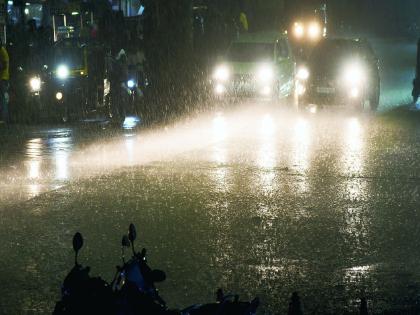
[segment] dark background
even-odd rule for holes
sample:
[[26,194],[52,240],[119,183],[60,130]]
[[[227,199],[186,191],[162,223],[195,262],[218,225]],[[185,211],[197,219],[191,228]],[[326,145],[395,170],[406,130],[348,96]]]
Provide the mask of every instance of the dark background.
[[289,11],[298,11],[306,6],[316,6],[323,2],[327,2],[329,23],[334,31],[340,27],[350,32],[358,31],[356,32],[375,34],[383,36],[392,36],[405,35],[410,27],[412,28],[414,24],[420,24],[420,1],[416,0],[328,0],[324,1],[314,0],[246,0],[241,2],[245,8],[254,27],[259,28],[269,28],[273,26],[280,25]]

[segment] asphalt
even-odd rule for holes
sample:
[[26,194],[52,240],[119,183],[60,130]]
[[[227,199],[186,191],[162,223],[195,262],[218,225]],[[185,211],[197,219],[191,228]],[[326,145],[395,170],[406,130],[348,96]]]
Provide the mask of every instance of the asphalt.
[[[150,265],[167,271],[168,279],[158,287],[169,306],[178,307],[214,300],[214,293],[218,286],[247,298],[258,295],[262,301],[262,313],[286,313],[290,293],[298,290],[308,313],[353,313],[362,294],[368,298],[370,309],[375,313],[413,308],[420,292],[419,244],[420,176],[419,156],[420,114],[401,105],[409,101],[411,61],[392,63],[391,49],[382,49],[384,69],[383,97],[379,113],[360,113],[342,110],[324,110],[315,114],[299,113],[257,102],[245,102],[234,107],[186,117],[166,126],[147,129],[122,130],[103,126],[54,126],[14,127],[0,130],[0,240],[0,314],[49,314],[59,296],[61,282],[73,262],[71,239],[76,230],[83,233],[86,245],[80,256],[80,262],[91,266],[93,275],[100,275],[110,281],[120,258],[120,239],[131,221],[137,225],[139,237],[138,247],[148,247]],[[397,55],[411,58],[412,45],[401,45]],[[375,45],[389,46],[382,41]]]

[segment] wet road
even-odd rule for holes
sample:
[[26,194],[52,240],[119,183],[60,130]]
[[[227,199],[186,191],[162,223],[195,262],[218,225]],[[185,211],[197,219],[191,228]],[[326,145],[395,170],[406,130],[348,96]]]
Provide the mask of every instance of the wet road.
[[[110,280],[120,259],[120,238],[131,221],[137,225],[140,246],[148,247],[151,266],[167,271],[168,280],[158,287],[170,306],[177,307],[213,300],[213,293],[218,286],[240,294],[245,298],[257,295],[263,300],[262,310],[266,313],[285,313],[289,296],[295,290],[300,291],[307,312],[338,313],[355,310],[357,299],[362,295],[369,297],[369,307],[376,313],[387,310],[410,308],[420,293],[419,241],[420,197],[420,126],[418,114],[381,113],[321,112],[315,115],[295,113],[263,104],[251,103],[234,108],[193,117],[173,125],[152,130],[122,131],[99,127],[17,128],[1,134],[0,191],[0,314],[49,314],[59,296],[61,282],[72,263],[71,239],[74,232],[81,231],[86,238],[80,261],[92,267],[92,273]],[[382,109],[390,108],[390,102],[403,103],[410,88],[401,83],[411,68],[408,61],[406,66],[387,67],[390,78],[392,69],[402,68],[393,87],[386,79]]]

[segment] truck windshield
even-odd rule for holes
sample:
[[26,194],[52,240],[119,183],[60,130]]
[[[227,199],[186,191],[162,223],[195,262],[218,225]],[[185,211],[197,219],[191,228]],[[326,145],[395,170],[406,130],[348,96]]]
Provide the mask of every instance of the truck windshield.
[[272,61],[274,58],[274,44],[270,43],[233,43],[230,47],[228,52],[227,57],[229,61],[238,62],[247,62],[268,61]]
[[314,63],[340,59],[347,56],[355,55],[359,55],[361,52],[358,45],[352,41],[336,40],[338,41],[327,41],[317,46],[314,50],[312,54],[311,59]]
[[57,45],[54,50],[54,59],[56,65],[65,64],[71,69],[75,70],[84,68],[83,48],[81,48],[76,45],[71,45],[70,43],[60,44],[62,45]]

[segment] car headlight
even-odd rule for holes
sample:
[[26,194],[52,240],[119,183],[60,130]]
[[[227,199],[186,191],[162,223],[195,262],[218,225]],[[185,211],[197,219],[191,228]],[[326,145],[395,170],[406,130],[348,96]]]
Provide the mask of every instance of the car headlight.
[[29,82],[30,87],[33,93],[34,92],[39,92],[41,89],[41,79],[38,77],[32,77]]
[[321,27],[319,23],[317,22],[311,22],[313,23],[309,24],[308,31],[308,35],[310,39],[315,40],[319,39],[321,36]]
[[135,81],[133,80],[128,80],[127,83],[128,88],[132,89],[135,85]]
[[297,78],[302,81],[304,81],[308,79],[310,75],[310,74],[309,70],[305,67],[300,67],[297,72]]
[[69,75],[69,70],[67,66],[65,65],[58,65],[56,73],[58,78],[61,79],[66,79]]
[[297,38],[301,38],[303,37],[305,33],[305,29],[302,23],[296,22],[294,25],[293,30],[294,36]]
[[347,84],[351,87],[357,86],[363,84],[366,78],[365,76],[365,72],[362,66],[358,63],[352,63],[347,65],[344,69],[344,73],[343,77],[346,84]]
[[273,67],[268,66],[264,65],[266,66],[261,66],[258,70],[257,74],[257,78],[259,81],[266,82],[272,81],[274,76],[274,72],[272,68]]
[[214,79],[218,81],[222,81],[224,82],[228,80],[230,75],[230,72],[227,66],[218,66],[215,70],[213,76]]

